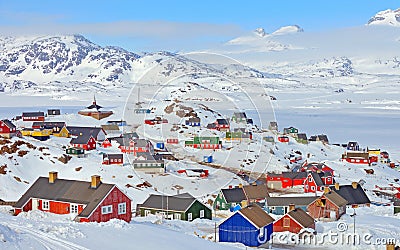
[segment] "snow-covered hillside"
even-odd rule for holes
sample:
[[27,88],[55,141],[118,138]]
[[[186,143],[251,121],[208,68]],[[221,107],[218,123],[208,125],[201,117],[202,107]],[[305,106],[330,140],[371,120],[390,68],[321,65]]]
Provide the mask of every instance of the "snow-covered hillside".
[[398,27],[400,26],[400,9],[393,10],[389,9],[387,10],[381,11],[379,12],[375,15],[368,21],[367,25],[386,25]]

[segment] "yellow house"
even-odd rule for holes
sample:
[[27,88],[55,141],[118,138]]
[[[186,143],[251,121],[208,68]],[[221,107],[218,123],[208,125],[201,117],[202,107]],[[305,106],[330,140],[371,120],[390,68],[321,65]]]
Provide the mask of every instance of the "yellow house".
[[52,130],[50,129],[37,130],[31,129],[24,129],[20,131],[23,136],[26,136],[39,137],[46,136],[50,136],[52,132]]
[[370,156],[374,155],[379,156],[380,154],[380,149],[369,149],[368,152]]
[[67,128],[64,126],[58,133],[54,133],[53,131],[53,134],[54,136],[67,138],[70,137],[70,134]]

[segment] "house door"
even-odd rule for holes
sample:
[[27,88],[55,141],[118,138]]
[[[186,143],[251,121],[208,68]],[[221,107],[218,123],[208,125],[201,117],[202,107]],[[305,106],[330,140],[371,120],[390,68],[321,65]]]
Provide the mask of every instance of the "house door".
[[32,198],[32,210],[38,210],[39,204],[38,199],[34,198]]

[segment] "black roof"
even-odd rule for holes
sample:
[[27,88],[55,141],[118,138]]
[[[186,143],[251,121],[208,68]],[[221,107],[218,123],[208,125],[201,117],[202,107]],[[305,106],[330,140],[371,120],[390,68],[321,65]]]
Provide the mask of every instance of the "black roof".
[[372,202],[370,200],[361,186],[362,185],[357,184],[357,188],[354,189],[352,185],[345,185],[339,186],[339,187],[338,191],[334,186],[330,187],[337,193],[341,196],[348,201],[348,205],[359,204],[368,204]]
[[36,127],[37,126],[42,127],[47,129],[51,129],[57,127],[57,128],[61,128],[65,126],[67,124],[64,122],[33,122],[32,127]]
[[234,188],[230,189],[223,189],[221,190],[225,198],[225,200],[229,203],[235,202],[236,203],[246,200],[246,197],[244,192],[242,188]]
[[72,126],[67,126],[67,130],[69,131],[71,135],[77,136],[82,135],[91,135],[95,138],[97,138],[98,134],[103,130],[101,127],[90,127]]
[[54,183],[49,183],[49,179],[46,177],[39,177],[18,201],[14,206],[16,208],[21,208],[28,202],[30,198],[37,198],[83,204],[87,204],[83,211],[78,215],[82,217],[88,217],[91,213],[115,185],[102,183],[95,189],[91,187],[91,182],[79,181],[74,180],[56,179]]
[[216,122],[217,120],[217,124],[222,125],[229,125],[229,120],[225,119],[217,119]]
[[83,134],[85,135],[81,135],[76,138],[72,138],[70,142],[72,144],[87,144],[92,136],[89,134]]
[[320,141],[329,142],[327,135],[318,135],[318,140]]
[[322,172],[318,173],[316,172],[312,172],[310,173],[315,181],[316,185],[319,186],[324,186],[324,184],[322,180],[322,177],[325,177],[332,176],[331,172]]
[[44,112],[23,112],[22,115],[24,117],[35,117],[44,116]]
[[394,199],[393,202],[393,206],[398,207],[400,207],[400,199]]
[[151,194],[146,200],[143,204],[140,205],[140,207],[148,208],[152,208],[166,210],[180,211],[183,212],[189,209],[191,206],[196,200],[194,197],[184,196],[175,196],[161,195],[157,195]]
[[115,159],[121,159],[123,158],[123,154],[103,154],[103,159],[106,158],[110,159],[108,160]]
[[7,127],[11,129],[16,128],[16,127],[10,120],[6,119],[2,120],[2,121]]
[[274,177],[278,177],[283,176],[284,178],[295,179],[303,179],[307,177],[307,173],[305,172],[283,172],[279,174],[272,173],[268,173],[268,176]]
[[298,135],[297,133],[297,138],[303,140],[308,140],[307,137],[308,136],[304,133],[299,133]]

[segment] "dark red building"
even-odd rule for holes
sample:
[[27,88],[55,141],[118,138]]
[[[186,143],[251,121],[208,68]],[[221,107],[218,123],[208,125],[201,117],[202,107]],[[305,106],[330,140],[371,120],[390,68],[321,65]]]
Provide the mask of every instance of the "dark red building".
[[86,150],[89,150],[96,149],[96,142],[94,138],[89,134],[85,134],[87,135],[82,135],[75,138],[71,139],[70,143],[72,147],[82,148]]
[[107,165],[114,165],[114,164],[118,165],[122,165],[123,163],[123,154],[103,154],[103,160],[102,164]]
[[17,134],[15,133],[17,132],[16,127],[12,122],[6,119],[4,120],[0,120],[0,137],[9,138],[10,138]]
[[348,202],[341,196],[334,191],[331,191],[327,188],[323,195],[317,199],[307,206],[307,210],[311,216],[315,219],[330,220],[338,220],[342,215],[346,213],[346,206]]
[[279,174],[269,173],[267,175],[266,180],[268,187],[274,189],[285,188],[289,188],[297,186],[303,186],[304,182],[307,177],[307,173],[305,172],[283,172]]
[[130,222],[132,216],[131,211],[131,199],[125,194],[114,184],[101,183],[100,176],[95,175],[91,177],[91,182],[60,179],[57,178],[57,172],[50,172],[48,177],[39,177],[18,201],[14,206],[14,211],[15,215],[32,210],[39,210],[59,214],[75,214],[76,216],[74,220],[80,222],[105,222],[115,218]]
[[329,186],[334,184],[334,179],[331,173],[329,172],[318,172],[320,173],[314,172],[309,172],[305,181],[304,182],[304,192],[307,193],[320,191],[324,191],[324,187]]
[[44,112],[26,112],[22,113],[22,120],[25,121],[44,121],[45,119],[45,117]]
[[281,232],[288,231],[296,234],[298,233],[303,229],[309,228],[315,230],[315,220],[303,210],[300,208],[296,208],[293,204],[288,207],[290,211],[278,220],[274,222],[273,227],[273,232]]

